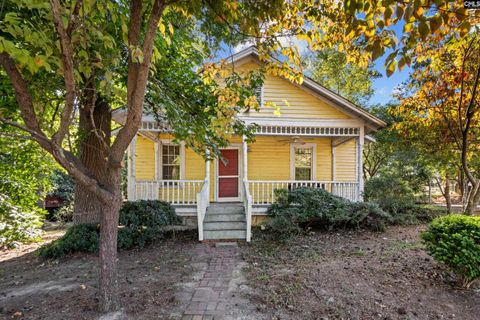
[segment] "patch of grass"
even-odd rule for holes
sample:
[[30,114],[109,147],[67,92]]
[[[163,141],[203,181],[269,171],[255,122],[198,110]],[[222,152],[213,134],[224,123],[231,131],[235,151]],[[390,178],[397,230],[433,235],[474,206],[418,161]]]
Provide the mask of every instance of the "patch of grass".
[[420,241],[411,241],[395,240],[390,242],[384,253],[385,258],[386,257],[390,257],[395,254],[399,253],[406,250],[421,250],[425,248],[425,245]]
[[316,261],[320,260],[322,256],[318,251],[314,250],[306,250],[302,255],[302,257],[311,261]]
[[256,279],[260,281],[269,281],[271,278],[269,274],[265,272],[263,272],[258,275],[257,275]]
[[353,255],[357,256],[358,257],[362,257],[366,255],[366,252],[360,249],[358,250],[354,252],[353,251]]

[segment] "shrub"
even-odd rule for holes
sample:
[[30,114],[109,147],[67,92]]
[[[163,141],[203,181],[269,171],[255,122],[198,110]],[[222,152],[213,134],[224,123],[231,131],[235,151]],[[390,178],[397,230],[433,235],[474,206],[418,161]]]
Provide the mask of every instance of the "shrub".
[[291,191],[281,190],[276,190],[276,202],[268,208],[268,213],[272,218],[264,225],[268,230],[282,239],[286,239],[298,235],[303,230],[302,228],[314,223],[328,229],[340,228],[341,227],[364,228],[376,231],[380,231],[384,230],[385,226],[391,219],[389,215],[380,209],[378,205],[369,203],[354,203],[321,189],[305,188],[299,188]]
[[392,222],[391,216],[380,208],[377,204],[373,203],[363,202],[358,202],[356,203],[351,203],[349,207],[349,213],[347,216],[348,218],[346,222],[347,225],[357,228],[367,229],[375,231],[384,231],[388,223]]
[[70,203],[74,200],[75,184],[74,180],[68,174],[61,170],[57,169],[51,174],[50,178],[52,185],[52,190],[47,194],[57,197],[61,199],[66,203]]
[[[180,218],[176,215],[173,207],[165,202],[153,200],[130,202],[125,202],[120,211],[118,237],[118,249],[128,249],[134,247],[143,247],[147,244],[163,236],[163,227],[180,223]],[[77,251],[90,252],[98,252],[99,229],[96,225],[86,224],[72,226],[63,237],[40,249],[39,255],[46,258],[58,258]],[[82,242],[81,237],[85,238]]]
[[388,212],[392,217],[392,224],[415,224],[424,222],[428,222],[437,217],[446,214],[446,209],[438,207],[418,204],[415,203],[416,199],[414,192],[405,181],[397,177],[389,175],[371,178],[366,182],[364,195],[365,201],[377,203],[382,210]]
[[45,258],[60,258],[66,255],[77,252],[85,252],[94,253],[98,252],[99,236],[99,226],[94,224],[80,224],[72,226],[68,229],[64,236],[55,241],[54,241],[47,245],[39,248],[38,255]]
[[34,241],[40,238],[42,224],[45,212],[42,210],[38,209],[34,211],[29,211],[13,204],[8,196],[0,194],[0,247],[8,246],[12,246],[19,242],[23,242]]
[[64,223],[73,221],[74,207],[74,202],[71,202],[66,205],[59,208],[53,213],[53,217],[54,221],[63,222],[65,222]]
[[118,238],[118,246],[122,249],[127,249],[134,246],[143,247],[157,238],[163,236],[162,228],[165,226],[178,224],[182,221],[175,213],[174,208],[167,202],[152,200],[138,200],[140,201],[127,202],[123,205],[120,211],[119,224],[120,226]]
[[402,212],[405,208],[415,204],[415,196],[413,191],[405,181],[397,177],[390,175],[374,177],[366,181],[364,191],[364,197],[365,201],[377,203],[383,210],[389,212],[392,216]]
[[445,264],[462,279],[462,284],[467,286],[476,278],[480,277],[480,217],[474,217],[455,214],[434,219],[429,225],[427,230],[421,234],[421,236],[428,252],[436,260]]

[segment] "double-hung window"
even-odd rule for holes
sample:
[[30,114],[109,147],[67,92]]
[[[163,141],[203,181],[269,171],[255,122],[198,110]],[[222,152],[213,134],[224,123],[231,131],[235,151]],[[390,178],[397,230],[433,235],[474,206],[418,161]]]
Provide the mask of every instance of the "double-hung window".
[[162,180],[180,180],[180,166],[181,162],[180,151],[180,145],[166,144],[162,145]]
[[315,167],[316,163],[315,159],[316,153],[316,149],[314,144],[307,144],[303,145],[292,145],[291,166],[291,175],[293,180],[300,181],[309,181],[315,179]]

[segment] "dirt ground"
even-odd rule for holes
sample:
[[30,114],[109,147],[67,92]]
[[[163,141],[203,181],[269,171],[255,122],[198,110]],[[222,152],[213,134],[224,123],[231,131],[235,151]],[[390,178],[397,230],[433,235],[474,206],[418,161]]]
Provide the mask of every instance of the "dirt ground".
[[[255,230],[253,243],[239,246],[245,282],[240,288],[242,299],[250,302],[249,308],[255,310],[255,317],[240,316],[232,319],[463,319],[477,319],[480,312],[480,291],[457,289],[452,283],[452,278],[444,268],[438,265],[421,249],[418,233],[423,227],[394,227],[383,233],[355,232],[316,232],[284,245],[264,240],[259,230]],[[0,253],[0,319],[119,319],[114,316],[104,317],[97,312],[96,296],[98,271],[98,258],[92,255],[77,254],[60,261],[45,261],[37,258],[33,252],[40,244],[33,244]],[[123,313],[129,319],[181,319],[188,305],[188,297],[182,299],[182,293],[187,295],[198,283],[206,261],[192,262],[198,247],[194,234],[179,233],[174,239],[162,240],[141,250],[122,251],[119,255],[119,280]],[[46,239],[50,241],[61,235],[59,231],[48,232]]]
[[[23,246],[14,250],[0,252],[0,319],[117,319],[114,314],[109,318],[102,318],[97,309],[98,258],[93,255],[77,254],[60,261],[47,261],[37,258],[33,251],[40,245],[34,244]],[[179,283],[190,283],[195,268],[190,262],[190,255],[196,243],[193,239],[194,235],[179,234],[175,239],[164,240],[140,250],[132,250],[119,252],[119,284],[124,313],[131,319],[159,319],[180,318],[185,306],[176,299]],[[48,232],[47,238],[51,239],[57,237],[62,233],[57,232]]]
[[260,239],[261,231],[257,231],[255,239],[251,246],[243,246],[243,254],[248,266],[245,271],[249,283],[254,289],[249,301],[256,303],[258,308],[278,319],[458,319],[467,320],[480,319],[480,289],[461,289],[454,286],[454,278],[445,268],[437,264],[422,249],[419,233],[425,226],[391,227],[384,233],[356,232],[315,232],[284,245]]

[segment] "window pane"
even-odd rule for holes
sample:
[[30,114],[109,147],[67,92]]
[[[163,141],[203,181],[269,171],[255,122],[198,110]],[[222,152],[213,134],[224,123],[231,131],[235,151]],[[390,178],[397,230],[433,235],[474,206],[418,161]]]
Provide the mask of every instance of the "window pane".
[[295,180],[311,180],[311,168],[295,168]]
[[172,175],[171,179],[178,180],[180,179],[180,167],[178,166],[174,166],[170,167],[172,168]]
[[163,179],[164,179],[168,180],[172,178],[172,167],[168,166],[163,166],[163,171],[162,169],[163,175]]
[[299,149],[295,149],[295,167],[311,167],[312,165],[312,148],[297,148]]

